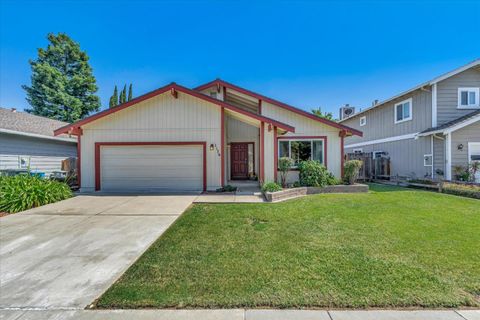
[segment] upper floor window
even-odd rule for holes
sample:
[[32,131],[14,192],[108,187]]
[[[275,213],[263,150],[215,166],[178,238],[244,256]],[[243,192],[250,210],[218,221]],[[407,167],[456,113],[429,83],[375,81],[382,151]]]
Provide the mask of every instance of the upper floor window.
[[364,116],[360,118],[360,126],[365,126],[366,124],[366,116]]
[[407,121],[412,120],[412,99],[410,98],[394,105],[394,113],[395,113],[394,117],[395,123],[399,123]]
[[217,98],[217,92],[210,92],[210,97],[215,98]]
[[477,108],[480,106],[479,101],[479,94],[480,88],[459,88],[458,91],[458,108]]

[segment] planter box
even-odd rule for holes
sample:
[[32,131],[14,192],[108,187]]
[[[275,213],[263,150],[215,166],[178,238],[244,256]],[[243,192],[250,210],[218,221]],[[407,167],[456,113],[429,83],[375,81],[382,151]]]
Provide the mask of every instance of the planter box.
[[369,189],[368,185],[362,184],[357,184],[353,185],[335,185],[323,187],[307,187],[307,194],[311,194],[332,193],[365,193],[369,191]]
[[313,194],[330,193],[365,193],[369,191],[368,185],[362,184],[356,184],[354,185],[337,185],[322,187],[306,187],[292,188],[283,190],[276,192],[265,192],[264,195],[268,202],[277,202]]

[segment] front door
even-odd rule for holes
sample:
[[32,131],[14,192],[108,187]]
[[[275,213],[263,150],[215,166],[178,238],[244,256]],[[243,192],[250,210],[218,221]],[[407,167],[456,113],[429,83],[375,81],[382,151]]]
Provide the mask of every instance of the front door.
[[248,179],[248,143],[231,143],[231,179]]

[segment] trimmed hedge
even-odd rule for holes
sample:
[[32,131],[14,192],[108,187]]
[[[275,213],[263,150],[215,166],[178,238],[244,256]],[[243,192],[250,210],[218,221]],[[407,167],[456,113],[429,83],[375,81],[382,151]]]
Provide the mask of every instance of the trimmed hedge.
[[327,185],[334,185],[339,184],[339,181],[329,172],[325,166],[318,161],[313,160],[301,161],[298,166],[299,172],[299,181],[301,186],[316,187],[323,187]]
[[282,187],[278,184],[274,182],[268,182],[262,185],[262,191],[265,192],[274,192],[282,190]]
[[473,198],[478,199],[480,199],[480,186],[476,185],[450,183],[444,182],[442,188],[442,192],[444,193],[456,195]]
[[72,191],[66,183],[46,179],[42,179],[38,177],[29,175],[19,175],[15,176],[0,176],[0,212],[14,213],[26,210],[32,208],[59,201],[72,197]]

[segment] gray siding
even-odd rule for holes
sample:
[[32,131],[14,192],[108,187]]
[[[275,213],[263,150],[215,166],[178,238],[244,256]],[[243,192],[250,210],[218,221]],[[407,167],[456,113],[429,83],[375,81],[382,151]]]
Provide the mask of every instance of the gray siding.
[[[442,140],[434,137],[433,143],[434,153],[434,157],[433,161],[434,165],[434,177],[437,179],[443,179],[445,174],[445,140]],[[436,173],[436,170],[440,170],[443,172],[443,176]],[[442,136],[442,138],[446,138],[444,137]]]
[[[393,176],[397,175],[404,176],[422,178],[426,175],[430,176],[432,168],[429,166],[424,166],[424,154],[431,154],[431,137],[424,137],[416,140],[412,139],[376,144],[360,147],[364,152],[382,151],[387,152],[391,160],[391,175]],[[353,152],[353,150],[358,148],[346,148],[347,153]]]
[[30,166],[31,170],[46,172],[47,175],[54,171],[61,169],[61,161],[69,157],[75,157],[77,154],[76,144],[67,142],[42,139],[0,133],[0,169],[15,169],[19,168],[19,157],[27,157],[30,162]]
[[458,88],[463,87],[480,87],[480,68],[475,69],[470,69],[442,81],[437,84],[437,124],[439,125],[458,118],[472,112],[472,110],[458,109]]
[[[359,130],[363,132],[363,137],[359,137],[355,136],[347,138],[345,142],[346,145],[396,136],[414,133],[417,133],[431,127],[431,102],[432,96],[431,92],[418,90],[410,94],[402,97],[384,105],[373,109],[351,119],[346,120],[343,124]],[[396,124],[394,122],[394,105],[412,97],[412,120]],[[359,120],[361,116],[366,116],[366,126],[360,126]]]
[[[480,142],[480,121],[466,127],[452,133],[452,147],[451,145],[452,153],[452,166],[468,166],[468,142]],[[463,143],[463,150],[458,150],[458,145]]]

